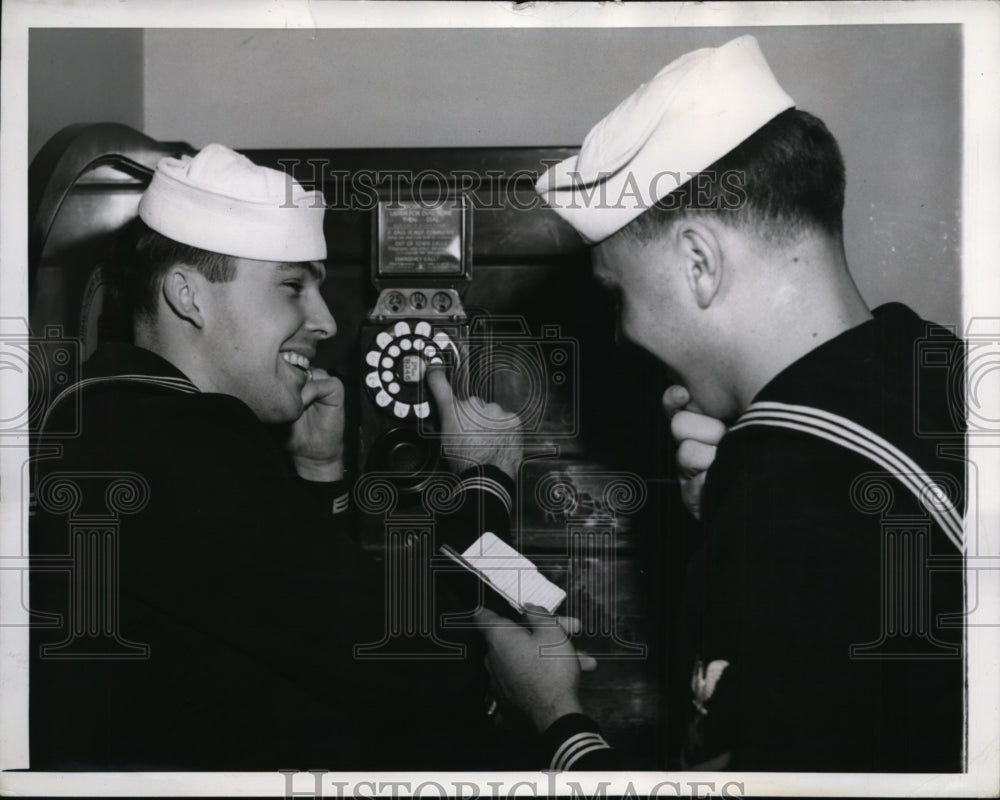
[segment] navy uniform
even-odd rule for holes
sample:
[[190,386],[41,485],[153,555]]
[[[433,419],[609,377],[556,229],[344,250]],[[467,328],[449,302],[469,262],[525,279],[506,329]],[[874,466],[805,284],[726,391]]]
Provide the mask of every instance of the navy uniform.
[[[31,599],[34,612],[64,614],[64,625],[31,631],[31,766],[36,769],[211,769],[218,770],[495,768],[482,669],[483,647],[468,631],[438,631],[441,641],[464,647],[464,657],[427,661],[423,639],[412,639],[413,659],[360,659],[354,645],[377,644],[387,635],[383,569],[352,540],[345,483],[313,483],[297,476],[270,430],[238,398],[202,392],[168,362],[145,349],[123,344],[104,345],[86,364],[82,383],[54,406],[47,425],[53,430],[71,430],[78,406],[82,433],[59,441],[62,456],[38,461],[35,516],[31,528],[34,565]],[[79,636],[73,646],[43,657],[39,648],[64,642],[72,629],[69,576],[45,568],[72,549],[68,510],[58,504],[59,484],[69,480],[82,487],[83,504],[73,515],[100,514],[107,482],[138,475],[147,498],[119,516],[117,637],[129,646],[103,646],[103,653],[135,654],[134,645],[149,648],[146,657],[77,658],[94,640]],[[471,476],[463,482],[461,507],[438,524],[463,531],[482,524],[502,535],[507,529],[510,481],[501,471],[487,468],[483,480]],[[449,611],[446,594],[438,593],[438,613]]]
[[[964,364],[960,341],[896,303],[876,309],[874,319],[833,338],[786,368],[764,388],[719,444],[703,497],[704,552],[694,571],[693,617],[700,646],[692,677],[694,716],[687,742],[687,764],[694,767],[729,753],[728,767],[754,771],[950,772],[962,770],[964,664],[962,655],[964,458],[962,397],[955,394],[954,373],[939,364]],[[930,349],[938,364],[921,356]]]
[[[963,515],[965,496],[964,402],[953,365],[964,364],[963,344],[945,329],[924,321],[902,304],[876,308],[874,318],[817,347],[771,380],[721,441],[703,495],[704,546],[690,566],[688,615],[697,652],[692,659],[691,708],[682,761],[685,768],[703,770],[834,772],[960,772],[964,766]],[[574,769],[600,769],[614,763],[615,754],[596,748],[573,763]]]

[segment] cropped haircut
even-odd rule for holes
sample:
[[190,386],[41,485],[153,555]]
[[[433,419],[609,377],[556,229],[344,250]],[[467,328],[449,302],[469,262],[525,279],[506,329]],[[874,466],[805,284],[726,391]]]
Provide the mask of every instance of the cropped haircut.
[[164,276],[171,267],[181,264],[194,268],[210,282],[228,282],[235,278],[237,269],[234,257],[205,250],[175,241],[148,227],[141,219],[137,218],[127,226],[117,244],[112,271],[112,286],[118,313],[123,317],[132,321],[156,318],[158,297]]
[[793,108],[779,114],[728,153],[659,201],[620,231],[622,235],[645,244],[663,234],[678,219],[707,213],[773,244],[788,243],[809,230],[818,230],[835,237],[841,237],[845,186],[845,168],[837,141],[820,119],[806,112]]

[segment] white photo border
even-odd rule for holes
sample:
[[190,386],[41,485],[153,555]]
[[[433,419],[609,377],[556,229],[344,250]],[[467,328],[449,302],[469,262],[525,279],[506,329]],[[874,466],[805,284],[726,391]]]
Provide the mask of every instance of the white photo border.
[[[340,2],[336,0],[253,0],[237,3],[220,0],[101,0],[72,4],[7,0],[3,7],[2,128],[0,132],[0,320],[27,319],[28,36],[31,28],[505,28],[670,27],[961,24],[963,48],[962,236],[962,330],[975,319],[1000,317],[1000,191],[1000,4],[986,1],[955,2],[631,3]],[[19,487],[26,443],[13,436],[0,446],[0,554],[10,565],[0,569],[0,794],[47,796],[213,796],[309,794],[319,785],[324,796],[414,796],[415,787],[426,786],[418,795],[440,796],[430,782],[472,797],[473,788],[488,797],[583,793],[590,797],[603,785],[607,794],[678,796],[708,792],[741,796],[995,796],[1000,789],[1000,496],[981,491],[977,511],[968,518],[967,541],[978,543],[980,602],[971,612],[968,631],[968,773],[961,775],[875,775],[767,773],[616,773],[607,775],[530,773],[302,774],[293,777],[275,773],[40,773],[18,771],[27,768],[27,665],[28,629],[20,595],[22,521],[27,519],[27,497],[12,496],[11,487]],[[1000,446],[970,442],[979,487],[1000,486]],[[4,371],[0,375],[0,407],[27,408],[27,375]],[[997,380],[993,380],[984,399],[997,411]]]

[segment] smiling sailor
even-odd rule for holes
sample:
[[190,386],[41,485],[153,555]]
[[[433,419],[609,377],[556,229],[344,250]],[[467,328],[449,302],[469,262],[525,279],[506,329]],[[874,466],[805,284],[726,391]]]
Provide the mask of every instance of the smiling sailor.
[[335,334],[336,324],[319,291],[325,276],[326,243],[323,234],[324,201],[320,193],[307,191],[281,172],[259,166],[222,145],[211,144],[192,157],[162,159],[139,205],[139,217],[149,230],[140,234],[129,274],[136,343],[165,357],[202,391],[225,394],[241,399],[262,422],[294,422],[317,432],[307,450],[289,449],[298,471],[316,479],[334,480],[342,477],[343,386],[321,370],[309,371],[319,342]]
[[[75,430],[59,418],[79,411],[80,433],[58,441],[62,455],[41,461],[35,486],[39,509],[32,525],[32,609],[62,616],[63,626],[32,630],[31,701],[31,767],[37,769],[179,769],[264,770],[317,767],[346,770],[493,768],[506,764],[487,758],[493,722],[485,713],[481,639],[452,630],[447,633],[449,659],[425,658],[429,637],[407,640],[418,652],[397,660],[355,658],[355,646],[378,644],[386,635],[383,570],[351,540],[343,455],[344,393],[342,383],[313,364],[319,344],[337,330],[320,290],[325,276],[324,199],[276,170],[262,168],[226,147],[212,144],[193,157],[162,160],[139,206],[118,271],[117,290],[134,323],[134,343],[105,343],[84,366],[84,378],[53,403],[48,430]],[[437,525],[506,533],[521,434],[510,428],[503,437],[467,433],[459,443],[464,460],[479,465],[455,479],[456,511]],[[66,513],[122,520],[95,531],[103,565],[101,606],[79,606],[66,574],[46,571],[47,558],[65,558],[71,522]],[[445,430],[460,404],[440,374],[432,387]],[[442,592],[436,611],[455,610]],[[81,500],[73,510],[60,501],[70,495]]]

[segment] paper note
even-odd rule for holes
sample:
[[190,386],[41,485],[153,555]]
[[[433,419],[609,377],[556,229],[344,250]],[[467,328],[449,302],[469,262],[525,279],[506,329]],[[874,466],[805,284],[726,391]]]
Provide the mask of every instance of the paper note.
[[462,559],[483,577],[515,607],[523,607],[526,603],[539,606],[553,613],[566,597],[567,593],[543,576],[532,562],[491,532],[486,532],[466,550],[461,554]]

